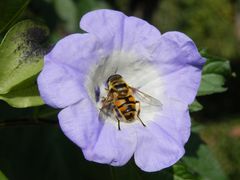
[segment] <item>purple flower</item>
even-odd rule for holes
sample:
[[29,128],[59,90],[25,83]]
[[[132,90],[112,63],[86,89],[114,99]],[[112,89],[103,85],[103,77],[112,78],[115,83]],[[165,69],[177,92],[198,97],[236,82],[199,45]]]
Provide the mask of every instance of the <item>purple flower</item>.
[[[188,106],[195,98],[201,77],[201,71],[204,61],[194,43],[189,37],[179,32],[169,32],[162,34],[154,27],[145,21],[135,17],[129,17],[120,12],[111,10],[97,10],[88,13],[81,18],[80,27],[87,33],[69,35],[58,42],[50,53],[44,57],[44,67],[38,79],[40,93],[46,104],[56,108],[63,108],[58,116],[60,125],[65,135],[81,148],[87,160],[119,166],[126,164],[133,155],[136,163],[142,170],[151,172],[160,170],[176,163],[184,155],[184,145],[190,136],[190,120]],[[102,103],[101,99],[107,96],[106,81],[112,74],[120,74],[126,83],[161,101],[163,107],[153,106],[141,101],[141,111],[139,115],[146,126],[145,128],[138,120],[128,123],[121,121],[121,130],[119,130],[117,120],[111,116],[99,116]]]

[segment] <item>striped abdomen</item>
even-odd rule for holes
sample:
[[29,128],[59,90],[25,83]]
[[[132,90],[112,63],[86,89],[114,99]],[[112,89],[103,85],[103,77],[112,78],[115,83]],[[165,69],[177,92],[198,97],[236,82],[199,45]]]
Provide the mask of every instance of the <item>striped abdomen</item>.
[[121,118],[122,118],[126,121],[131,121],[135,120],[137,112],[136,107],[136,103],[135,98],[131,95],[124,97],[120,97],[116,99],[115,100],[114,104],[118,108],[114,110],[116,111],[118,117]]

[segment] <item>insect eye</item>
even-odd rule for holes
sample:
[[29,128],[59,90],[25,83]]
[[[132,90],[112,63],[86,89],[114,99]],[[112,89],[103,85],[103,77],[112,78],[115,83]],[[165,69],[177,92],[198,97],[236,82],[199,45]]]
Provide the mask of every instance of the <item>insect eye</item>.
[[122,77],[122,76],[118,74],[113,74],[115,75],[111,75],[107,80],[106,82],[108,85],[109,81],[118,80],[116,79],[121,79]]

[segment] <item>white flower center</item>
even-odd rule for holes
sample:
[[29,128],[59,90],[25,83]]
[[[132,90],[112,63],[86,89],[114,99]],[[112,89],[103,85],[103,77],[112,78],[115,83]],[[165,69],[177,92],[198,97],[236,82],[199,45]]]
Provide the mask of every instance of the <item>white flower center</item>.
[[[102,106],[102,99],[107,97],[107,92],[108,94],[106,83],[107,80],[111,75],[118,74],[122,76],[124,81],[130,86],[136,88],[145,93],[158,100],[162,102],[164,98],[164,87],[156,65],[154,66],[149,60],[139,57],[135,54],[132,54],[128,52],[115,52],[110,56],[102,58],[94,67],[92,67],[85,84],[89,96],[101,114],[100,110]],[[136,98],[136,100],[140,100],[140,107],[141,111],[139,115],[143,122],[147,125],[148,121],[153,121],[156,113],[161,113],[161,108],[151,105]],[[112,116],[105,116],[103,121],[113,123],[117,126],[117,119]],[[129,123],[121,122],[121,127],[129,125],[133,123],[142,123],[137,120],[133,121],[135,122]]]

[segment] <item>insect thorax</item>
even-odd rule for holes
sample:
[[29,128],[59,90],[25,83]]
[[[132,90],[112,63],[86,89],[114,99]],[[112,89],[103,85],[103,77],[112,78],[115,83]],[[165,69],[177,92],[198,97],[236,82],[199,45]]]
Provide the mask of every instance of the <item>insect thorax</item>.
[[129,87],[125,81],[121,78],[117,78],[113,79],[113,78],[109,80],[108,85],[108,89],[114,93],[115,93],[119,96],[127,96],[129,91]]
[[129,92],[129,89],[127,85],[125,86],[120,86],[122,87],[118,86],[114,86],[111,88],[112,92],[113,92],[119,97],[124,97],[128,96]]

